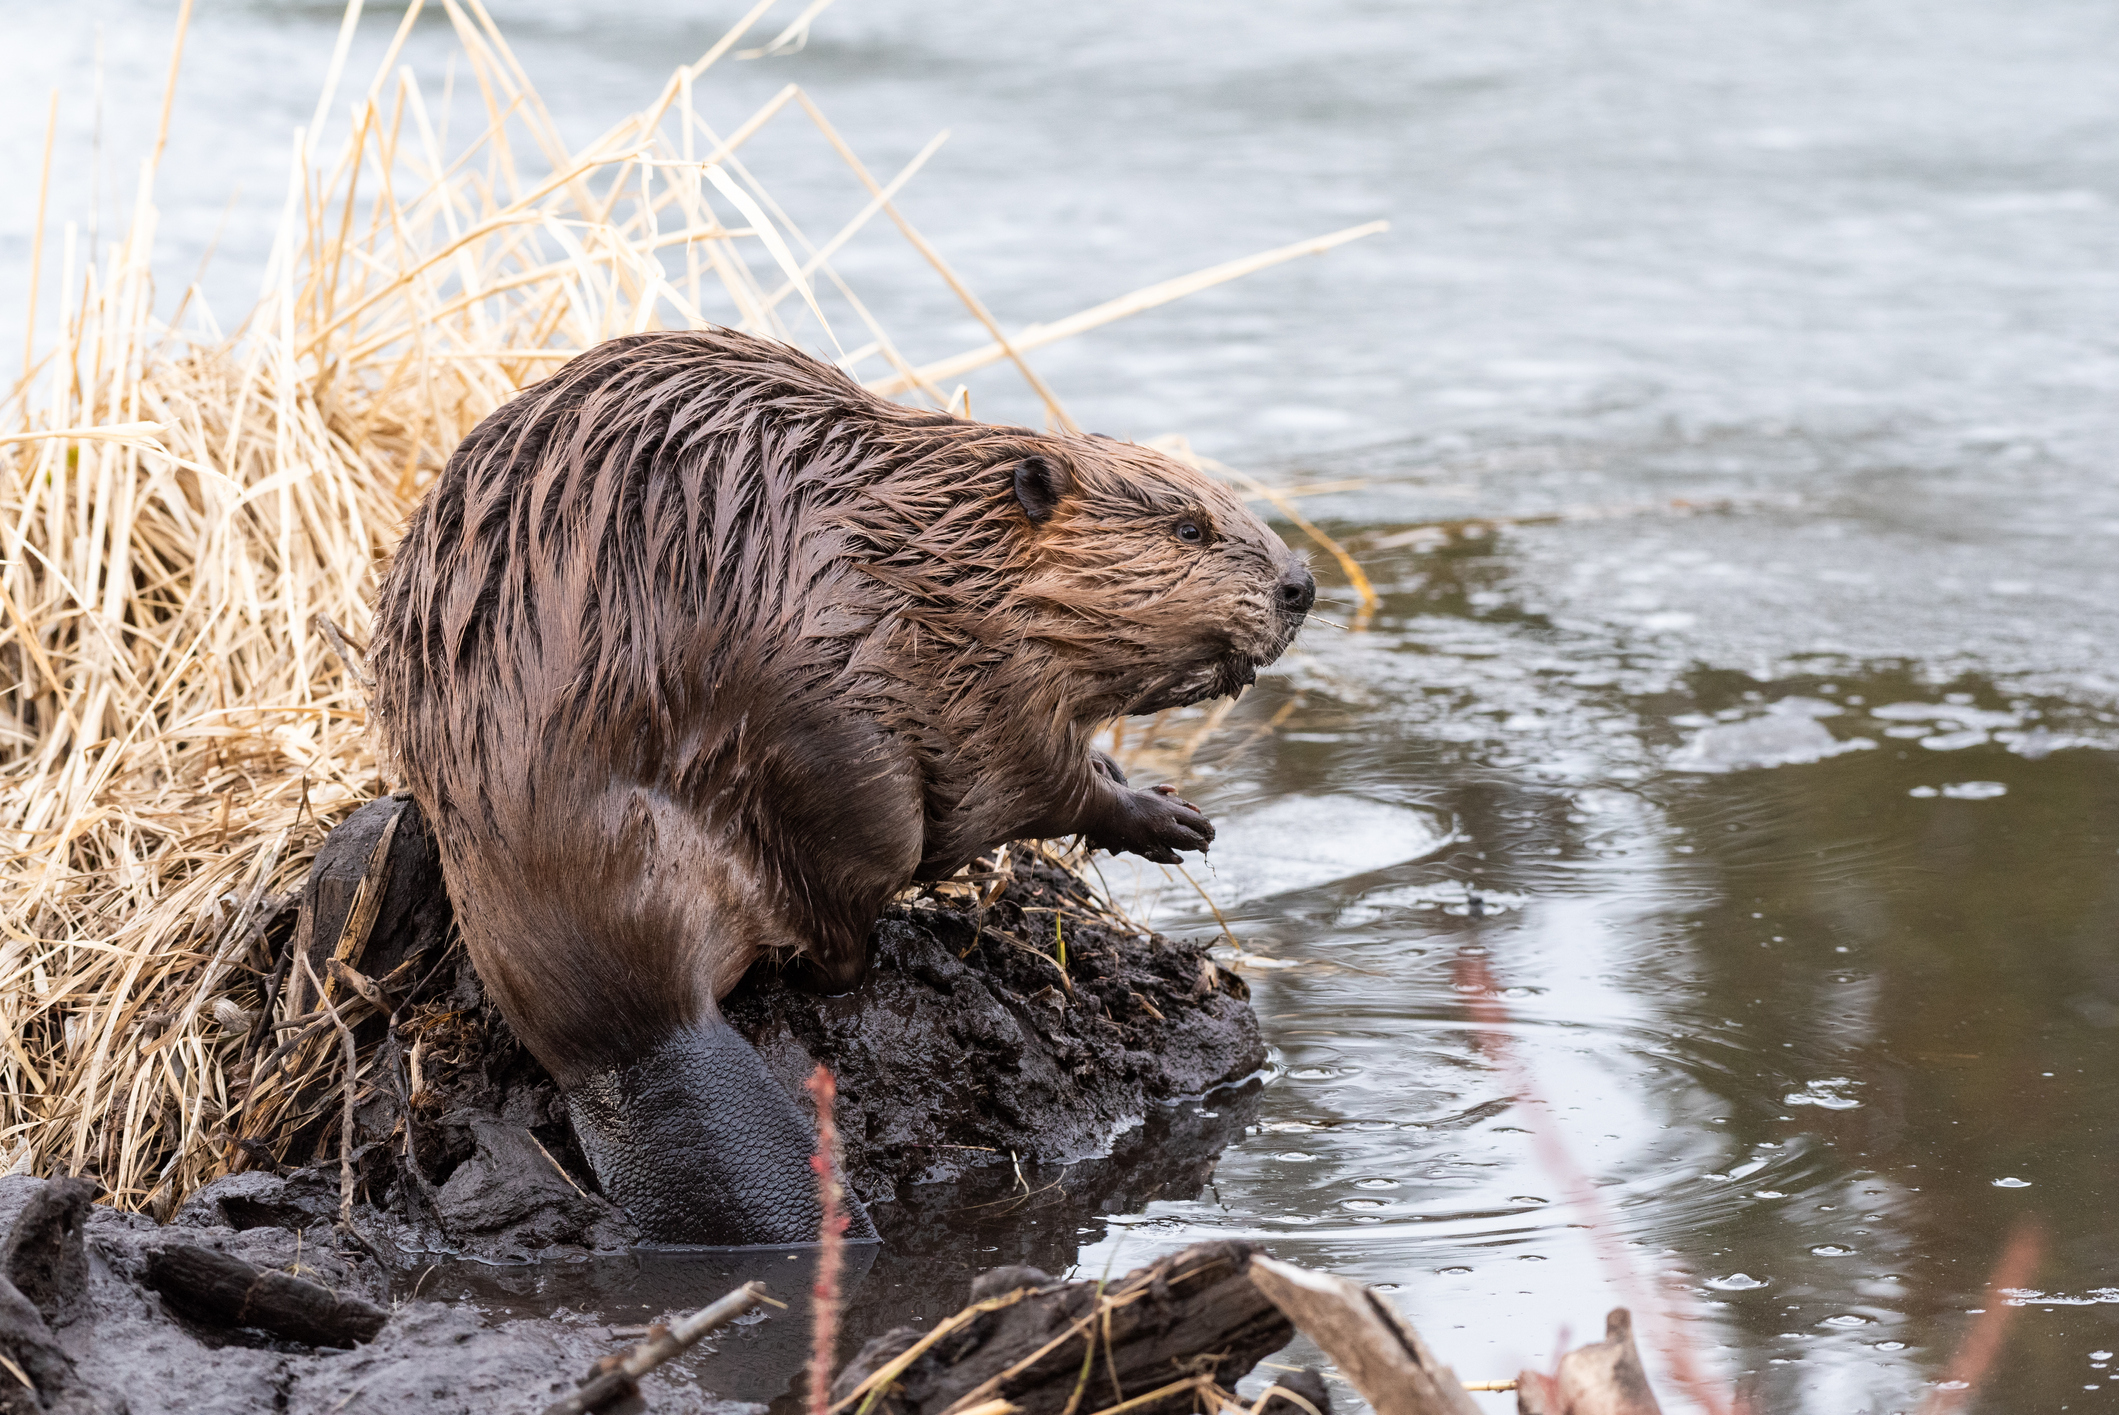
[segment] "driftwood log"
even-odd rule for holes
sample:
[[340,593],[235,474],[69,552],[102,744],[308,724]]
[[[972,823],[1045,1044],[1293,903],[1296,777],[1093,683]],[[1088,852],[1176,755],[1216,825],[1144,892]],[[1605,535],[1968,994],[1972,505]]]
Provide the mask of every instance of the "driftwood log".
[[[1450,1368],[1442,1365],[1408,1321],[1376,1292],[1342,1278],[1306,1270],[1265,1257],[1255,1257],[1250,1264],[1252,1279],[1303,1332],[1323,1348],[1379,1415],[1478,1415],[1479,1409]],[[1619,1307],[1608,1314],[1606,1340],[1566,1353],[1554,1375],[1525,1370],[1514,1381],[1520,1415],[1661,1415],[1634,1342],[1629,1310]],[[1495,1382],[1479,1389],[1507,1389],[1511,1383]]]
[[1252,1282],[1328,1354],[1379,1415],[1481,1415],[1451,1368],[1442,1365],[1408,1322],[1375,1292],[1341,1277],[1314,1272],[1261,1256],[1251,1262]]
[[1526,1370],[1517,1379],[1519,1415],[1660,1415],[1660,1408],[1650,1387],[1633,1337],[1631,1314],[1626,1308],[1615,1308],[1608,1314],[1606,1340],[1566,1353],[1553,1376]]
[[974,1282],[971,1305],[926,1332],[898,1328],[871,1341],[841,1373],[832,1387],[833,1415],[961,1415],[1003,1401],[1021,1415],[1084,1415],[1124,1404],[1129,1415],[1156,1415],[1198,1407],[1199,1397],[1215,1386],[1227,1389],[1294,1334],[1289,1322],[1251,1280],[1252,1246],[1238,1241],[1198,1244],[1111,1283],[1056,1281],[1034,1268],[998,1268]]
[[311,1346],[350,1347],[373,1340],[389,1317],[385,1310],[358,1298],[336,1294],[328,1289],[283,1272],[260,1269],[236,1257],[202,1247],[175,1245],[156,1250],[148,1256],[144,1277],[172,1309],[191,1320],[209,1327],[256,1329]]

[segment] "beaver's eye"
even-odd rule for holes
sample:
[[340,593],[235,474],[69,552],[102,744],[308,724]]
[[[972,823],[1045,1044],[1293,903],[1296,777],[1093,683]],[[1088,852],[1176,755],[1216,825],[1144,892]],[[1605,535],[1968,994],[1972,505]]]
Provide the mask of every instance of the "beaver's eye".
[[1180,540],[1193,544],[1201,543],[1205,538],[1205,534],[1201,526],[1194,520],[1186,519],[1178,522],[1175,527],[1175,533]]

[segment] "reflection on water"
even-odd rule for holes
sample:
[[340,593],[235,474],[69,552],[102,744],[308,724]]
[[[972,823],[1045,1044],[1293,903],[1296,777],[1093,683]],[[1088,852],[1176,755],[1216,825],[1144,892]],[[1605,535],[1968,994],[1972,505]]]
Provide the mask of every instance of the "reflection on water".
[[[997,1265],[1026,1265],[1057,1274],[1074,1267],[1083,1237],[1103,1233],[1108,1215],[1210,1192],[1218,1156],[1256,1122],[1263,1088],[1254,1080],[1206,1099],[1161,1109],[1116,1142],[1110,1155],[1063,1165],[993,1166],[954,1184],[907,1187],[896,1202],[871,1210],[884,1240],[881,1246],[850,1249],[843,1280],[842,1356],[896,1325],[924,1326],[960,1310],[975,1275]],[[408,1268],[398,1276],[398,1295],[475,1302],[492,1323],[556,1316],[609,1328],[614,1344],[639,1337],[639,1328],[704,1306],[742,1281],[761,1281],[788,1314],[748,1318],[663,1369],[656,1379],[702,1384],[724,1398],[771,1403],[780,1415],[797,1415],[807,1407],[803,1373],[810,1349],[809,1300],[815,1273],[815,1249],[656,1249],[537,1265],[497,1265],[449,1260]]]
[[[1677,1339],[1769,1409],[1910,1409],[1961,1344],[2011,1226],[2037,1216],[2053,1240],[2017,1311],[1991,1409],[2060,1408],[2102,1389],[2119,1299],[2119,1248],[2111,1223],[2115,1026],[2119,1026],[2119,763],[2094,741],[2099,711],[2006,693],[1975,677],[1938,685],[1905,664],[1766,678],[1633,655],[1514,612],[1482,615],[1466,585],[1507,589],[1522,546],[1491,536],[1409,558],[1375,628],[1310,644],[1311,659],[1238,713],[1261,720],[1299,689],[1286,730],[1227,763],[1206,755],[1194,797],[1220,814],[1215,877],[1228,884],[1287,879],[1326,842],[1348,838],[1350,868],[1223,909],[1244,949],[1272,956],[1249,975],[1281,1068],[1253,1134],[1223,1159],[1216,1202],[1164,1202],[1118,1218],[1083,1263],[1126,1262],[1212,1233],[1257,1236],[1282,1254],[1383,1284],[1468,1379],[1546,1361],[1564,1329],[1593,1333],[1603,1306],[1662,1284]],[[1131,876],[1166,928],[1216,928],[1191,894]],[[1449,823],[1377,838],[1374,802]],[[1439,661],[1435,675],[1375,669],[1388,657]],[[1594,1179],[1594,1202],[1569,1194],[1569,1164]]]

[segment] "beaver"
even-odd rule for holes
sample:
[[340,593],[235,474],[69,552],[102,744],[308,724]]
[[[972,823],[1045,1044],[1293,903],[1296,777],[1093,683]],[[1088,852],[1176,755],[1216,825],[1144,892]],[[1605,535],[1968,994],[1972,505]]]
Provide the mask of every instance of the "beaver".
[[561,1085],[582,1147],[606,1192],[656,1241],[718,1245],[814,1242],[818,1223],[808,1121],[716,1006],[757,959],[778,958],[827,993],[857,984],[878,912],[910,883],[942,879],[1006,841],[1079,835],[1096,847],[1171,862],[1212,842],[1213,825],[1169,786],[1139,791],[1090,742],[1100,723],[1237,693],[1289,645],[1316,595],[1305,564],[1228,489],[1159,453],[1112,439],[981,424],[890,403],[793,347],[722,329],[621,336],[585,352],[478,423],[418,508],[382,582],[371,655],[379,736],[441,843],[444,875],[475,967],[522,1040]]

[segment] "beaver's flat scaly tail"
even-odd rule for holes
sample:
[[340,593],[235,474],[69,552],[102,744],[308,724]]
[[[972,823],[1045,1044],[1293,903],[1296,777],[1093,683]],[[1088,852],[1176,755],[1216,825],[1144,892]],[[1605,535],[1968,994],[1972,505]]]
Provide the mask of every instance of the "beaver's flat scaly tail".
[[[815,1175],[809,1162],[817,1143],[811,1123],[746,1040],[718,1016],[710,1015],[621,1066],[589,1073],[569,1087],[566,1100],[577,1137],[606,1195],[626,1209],[649,1242],[717,1246],[810,1244],[818,1241],[821,1213]],[[877,1242],[876,1232],[858,1200],[849,1195],[849,1242]]]

